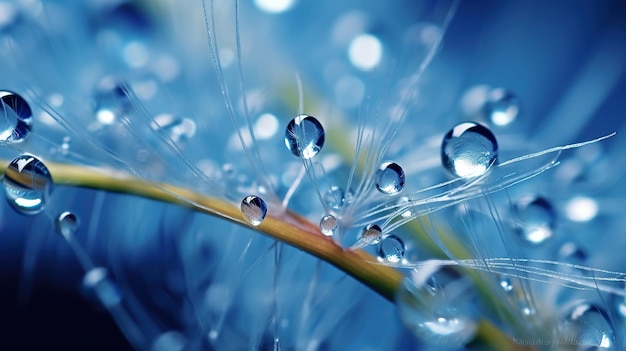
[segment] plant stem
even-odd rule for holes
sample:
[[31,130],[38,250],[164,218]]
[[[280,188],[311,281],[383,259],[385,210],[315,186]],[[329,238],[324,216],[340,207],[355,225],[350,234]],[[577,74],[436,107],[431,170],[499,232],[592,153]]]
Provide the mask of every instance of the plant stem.
[[[259,226],[252,226],[246,222],[238,206],[218,198],[199,194],[189,189],[158,182],[152,182],[117,171],[113,172],[102,169],[66,164],[45,162],[52,175],[55,185],[75,186],[133,195],[186,207],[196,211],[215,216],[255,230],[299,249],[330,263],[369,287],[388,300],[394,302],[395,294],[404,276],[394,268],[378,264],[376,258],[362,250],[348,250],[339,246],[330,238],[323,235],[317,226],[297,214],[287,211],[276,213],[271,212]],[[482,344],[498,350],[525,350],[487,320],[481,320],[478,333],[472,344]],[[9,162],[0,160],[0,172],[4,172]]]

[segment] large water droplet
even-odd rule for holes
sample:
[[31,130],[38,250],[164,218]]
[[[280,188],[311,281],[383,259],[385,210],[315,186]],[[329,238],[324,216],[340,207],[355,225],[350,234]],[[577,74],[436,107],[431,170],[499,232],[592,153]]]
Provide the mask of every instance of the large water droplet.
[[55,229],[57,233],[63,236],[67,239],[71,239],[78,229],[79,225],[79,221],[77,216],[71,212],[65,211],[57,216],[54,223],[55,225]]
[[395,194],[399,192],[404,188],[405,180],[405,175],[403,170],[398,164],[391,162],[386,162],[381,165],[378,170],[376,176],[376,188],[381,192],[387,194]]
[[511,92],[501,88],[496,88],[489,92],[488,98],[483,107],[485,114],[494,125],[501,126],[507,126],[515,121],[519,113],[519,101],[516,95]]
[[265,201],[261,198],[255,195],[251,195],[246,197],[242,200],[241,206],[241,210],[247,222],[254,226],[257,226],[261,224],[265,218],[267,211],[267,207]]
[[320,122],[314,117],[307,115],[298,115],[288,123],[285,133],[285,146],[291,151],[293,155],[307,159],[309,159],[317,155],[323,146],[325,139],[325,132]]
[[86,290],[94,294],[97,299],[107,308],[110,308],[120,303],[122,298],[117,287],[109,277],[107,269],[100,267],[95,267],[86,272],[83,279],[83,285]]
[[472,122],[464,122],[451,129],[443,138],[441,150],[441,157],[443,166],[450,174],[460,177],[472,177],[479,176],[487,172],[491,166],[497,162],[498,151],[498,147],[496,139],[492,132],[487,128],[479,124]]
[[18,142],[23,140],[30,134],[32,119],[32,112],[28,103],[19,95],[10,91],[0,91],[1,116],[0,117],[0,142]]
[[405,248],[404,242],[400,238],[395,235],[390,235],[381,241],[379,245],[378,252],[381,258],[387,262],[396,263],[400,262],[404,258]]
[[513,209],[517,220],[515,226],[515,230],[522,239],[533,244],[538,244],[542,243],[553,236],[554,231],[556,224],[556,212],[552,205],[544,198],[536,196],[526,196],[517,201]]
[[22,155],[13,160],[6,169],[3,179],[6,197],[11,207],[20,213],[27,215],[34,215],[43,211],[52,190],[53,184],[50,173],[45,165],[39,160],[31,155]]
[[396,295],[396,302],[400,317],[409,330],[426,342],[442,345],[459,347],[464,345],[474,337],[478,324],[478,312],[476,308],[475,290],[470,280],[449,267],[426,265],[419,270],[413,271],[409,277],[405,278]]
[[320,230],[324,235],[329,236],[333,236],[336,231],[338,227],[338,222],[336,218],[332,215],[324,215],[320,221]]
[[614,328],[606,312],[598,306],[585,302],[581,302],[570,310],[564,321],[562,326],[563,338],[566,340],[571,340],[575,341],[576,350],[612,350],[616,349]]

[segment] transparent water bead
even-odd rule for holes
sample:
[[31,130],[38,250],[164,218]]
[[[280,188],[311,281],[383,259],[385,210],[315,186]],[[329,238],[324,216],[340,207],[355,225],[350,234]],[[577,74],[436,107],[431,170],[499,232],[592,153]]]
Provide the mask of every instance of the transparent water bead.
[[414,270],[403,282],[397,292],[396,299],[397,308],[401,319],[408,329],[425,342],[453,347],[461,347],[473,338],[477,330],[479,317],[476,305],[475,290],[470,280],[451,268],[437,265],[426,265],[418,270]]
[[342,211],[340,210],[351,202],[353,196],[351,191],[345,191],[341,188],[336,186],[332,186],[326,193],[324,196],[324,200],[327,206],[331,209],[335,211]]
[[61,235],[68,239],[72,238],[78,229],[79,225],[79,220],[77,216],[73,213],[68,211],[66,211],[56,216],[54,223],[56,232]]
[[380,242],[378,250],[379,256],[385,261],[392,263],[399,263],[403,259],[405,251],[405,247],[404,243],[400,238],[395,235],[389,235],[384,239]]
[[373,224],[369,224],[363,229],[361,234],[358,240],[359,246],[363,246],[374,245],[379,244],[382,238],[382,231],[379,225]]
[[32,116],[32,112],[28,103],[19,95],[10,91],[0,91],[0,100],[2,111],[1,110],[2,116],[0,116],[0,142],[19,142],[25,139],[31,132]]
[[397,211],[402,211],[401,216],[404,218],[408,218],[412,216],[413,212],[410,207],[409,208],[411,202],[410,198],[406,196],[401,196],[398,200],[395,207]]
[[193,120],[166,113],[155,116],[151,125],[152,130],[160,133],[164,136],[168,138],[176,144],[179,144],[193,137],[196,131],[196,125]]
[[302,114],[297,116],[289,122],[285,132],[285,146],[291,151],[293,155],[307,159],[309,159],[317,155],[323,146],[325,139],[325,132],[320,122],[315,118],[311,116]]
[[500,88],[496,88],[491,90],[488,95],[488,98],[483,107],[485,114],[494,125],[504,127],[514,122],[519,114],[519,100],[517,96],[508,90]]
[[516,220],[515,230],[522,239],[533,244],[541,244],[553,236],[556,224],[556,211],[549,201],[539,196],[530,195],[521,198],[516,203],[513,208]]
[[590,303],[582,302],[572,308],[566,316],[562,325],[563,339],[575,341],[574,345],[576,350],[616,350],[614,328],[605,310],[600,307]]
[[338,222],[336,218],[332,215],[324,215],[320,221],[320,231],[326,236],[333,236],[337,230],[338,226]]
[[254,226],[257,226],[261,224],[265,218],[267,211],[267,206],[264,200],[256,195],[251,195],[244,198],[241,203],[241,210],[247,222]]
[[496,139],[493,133],[487,128],[479,124],[472,122],[464,122],[451,129],[443,138],[441,149],[441,159],[444,167],[451,175],[459,177],[474,177],[479,176],[487,172],[491,166],[497,162],[498,151],[498,147]]
[[376,176],[376,186],[377,190],[385,194],[396,194],[401,191],[404,187],[405,183],[405,174],[402,168],[398,164],[391,162],[386,162],[381,165],[378,170]]
[[123,84],[114,78],[112,77],[104,77],[99,83],[94,94],[95,102],[95,115],[99,123],[106,125],[112,124],[130,112],[132,108],[132,104]]
[[110,308],[120,303],[122,298],[117,287],[109,277],[107,269],[100,267],[95,267],[86,272],[83,278],[83,286],[87,291],[92,292],[95,296],[106,308]]
[[42,162],[32,155],[22,155],[13,160],[6,169],[3,179],[3,183],[5,187],[5,194],[8,202],[13,209],[20,213],[27,215],[35,215],[43,211],[52,190],[53,184],[52,178],[48,169]]

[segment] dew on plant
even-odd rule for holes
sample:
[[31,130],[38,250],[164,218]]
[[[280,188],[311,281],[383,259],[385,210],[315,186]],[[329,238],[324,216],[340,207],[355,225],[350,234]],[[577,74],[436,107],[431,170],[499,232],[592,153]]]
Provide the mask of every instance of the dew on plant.
[[483,107],[485,113],[492,124],[501,127],[506,126],[512,123],[517,119],[519,112],[519,102],[517,96],[511,92],[501,88],[491,89],[488,95],[488,98]]
[[403,282],[396,295],[397,307],[400,317],[407,328],[425,342],[452,347],[460,347],[472,339],[478,329],[478,311],[475,302],[475,291],[471,281],[452,268],[435,266],[426,266],[419,270],[413,271]]
[[577,350],[617,350],[616,342],[615,329],[606,311],[601,307],[597,305],[583,301],[580,301],[571,308],[564,318],[561,326],[563,335],[565,339],[575,341],[575,346]]
[[395,194],[399,192],[404,188],[405,182],[405,177],[404,170],[398,164],[391,162],[386,162],[381,165],[378,170],[376,176],[376,189],[382,193],[391,195]]
[[515,230],[521,239],[532,244],[540,244],[551,238],[554,234],[556,223],[556,212],[552,204],[546,199],[540,196],[529,195],[521,198],[515,203],[513,210],[515,219],[514,224]]
[[328,190],[324,196],[324,200],[326,204],[330,209],[334,211],[339,212],[351,203],[353,196],[352,192],[349,189],[347,192],[343,189],[337,186],[331,186]]
[[253,226],[257,226],[261,224],[265,218],[267,211],[267,206],[264,200],[260,197],[253,195],[249,195],[242,200],[240,207],[245,219],[249,223]]
[[34,156],[26,154],[16,158],[8,165],[3,178],[3,184],[5,188],[5,195],[8,202],[11,207],[18,212],[25,215],[34,215],[38,214],[44,210],[53,187],[52,177],[48,169],[45,164]]
[[55,231],[67,239],[71,239],[79,228],[79,219],[73,212],[65,211],[56,216],[54,221]]
[[352,249],[360,248],[372,245],[375,245],[380,243],[382,239],[383,234],[382,230],[380,226],[376,224],[369,224],[363,228],[358,238],[356,243],[352,247]]
[[172,141],[175,145],[179,145],[194,136],[196,129],[196,125],[194,121],[188,118],[181,117],[166,113],[164,114],[160,114],[154,117],[153,123],[151,125],[152,129]]
[[30,106],[23,97],[13,92],[4,90],[0,92],[1,115],[0,118],[0,142],[11,143],[23,141],[30,134],[32,126],[32,112]]
[[98,84],[94,96],[95,106],[94,113],[98,122],[104,125],[109,125],[119,121],[126,116],[132,109],[132,104],[125,87],[123,85],[120,81],[112,77],[104,77]]
[[405,246],[403,241],[397,236],[393,234],[388,236],[380,241],[378,249],[378,253],[380,258],[387,262],[394,263],[399,263],[403,259],[405,251]]
[[455,177],[476,177],[484,174],[497,162],[498,152],[498,145],[495,137],[491,131],[485,126],[472,122],[464,122],[451,129],[444,137],[441,146],[441,160],[445,170]]
[[319,224],[320,230],[325,236],[333,236],[336,232],[338,228],[338,221],[336,217],[332,215],[324,215],[321,219]]
[[321,123],[314,117],[307,115],[299,115],[290,121],[285,130],[285,144],[287,148],[293,155],[306,159],[310,159],[317,155],[321,150],[324,144],[325,138],[325,132]]

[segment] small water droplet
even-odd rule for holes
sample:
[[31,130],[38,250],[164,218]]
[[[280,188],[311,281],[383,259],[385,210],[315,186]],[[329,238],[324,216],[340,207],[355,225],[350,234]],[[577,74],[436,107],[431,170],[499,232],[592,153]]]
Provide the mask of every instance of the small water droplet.
[[114,306],[120,303],[122,299],[118,289],[114,282],[109,278],[107,269],[100,267],[95,267],[86,272],[83,279],[83,285],[86,290],[94,294],[97,299],[102,303],[104,307],[109,308]]
[[373,224],[369,224],[363,229],[361,234],[358,240],[358,246],[363,247],[363,246],[374,245],[380,243],[382,236],[382,231],[379,225]]
[[315,118],[308,115],[298,115],[288,123],[285,133],[285,146],[291,151],[293,155],[307,159],[309,159],[317,155],[323,146],[325,139],[325,134],[322,124]]
[[401,196],[403,197],[399,198],[396,204],[396,209],[400,211],[402,211],[401,215],[403,218],[407,218],[412,217],[413,213],[410,207],[409,208],[411,202],[410,198],[406,196]]
[[404,188],[405,180],[405,174],[402,168],[398,164],[391,162],[387,162],[382,164],[379,168],[377,172],[376,179],[376,188],[381,192],[385,194],[395,194],[399,192]]
[[444,168],[451,174],[458,177],[474,177],[479,176],[487,172],[491,166],[497,162],[498,151],[498,147],[496,139],[492,132],[487,128],[479,124],[472,122],[464,122],[451,129],[443,138],[441,149],[441,157]]
[[5,194],[10,206],[18,212],[27,215],[34,215],[43,211],[53,186],[52,178],[47,168],[42,162],[32,155],[22,155],[13,160],[6,169],[3,179],[3,183],[5,187]]
[[95,114],[98,121],[105,126],[113,123],[125,116],[132,110],[132,104],[123,84],[112,77],[106,77],[100,81],[100,82],[96,89],[95,96]]
[[556,224],[556,212],[552,205],[544,198],[537,196],[526,196],[517,201],[513,209],[517,220],[515,230],[522,239],[533,244],[539,244],[544,242],[553,236],[554,231]]
[[507,293],[511,293],[513,290],[513,285],[510,279],[511,278],[504,276],[506,277],[502,277],[499,282],[500,286],[506,294]]
[[79,221],[77,216],[73,212],[65,211],[57,216],[55,219],[55,229],[57,233],[63,236],[67,239],[71,239],[78,229],[79,225]]
[[194,136],[196,129],[196,125],[194,121],[188,118],[184,118],[170,114],[161,114],[156,116],[152,122],[151,127],[153,130],[158,132],[171,140],[175,144],[179,145]]
[[261,224],[265,218],[267,211],[267,207],[265,201],[261,198],[255,195],[251,195],[244,198],[241,204],[241,210],[243,213],[245,218],[251,225],[256,226]]
[[574,340],[576,343],[576,350],[612,350],[616,349],[614,328],[606,312],[600,307],[590,303],[580,302],[569,311],[564,320],[562,327],[563,337],[568,340]]
[[395,235],[390,235],[381,241],[379,245],[378,252],[381,258],[387,262],[396,263],[400,262],[404,258],[405,248],[404,242],[400,238]]
[[427,265],[418,270],[413,271],[409,277],[405,278],[397,292],[396,303],[400,317],[407,328],[425,342],[441,345],[460,347],[464,345],[474,337],[478,326],[478,312],[476,308],[475,290],[470,280],[448,266]]
[[320,230],[324,235],[329,236],[333,236],[336,231],[338,227],[338,222],[336,218],[332,215],[324,215],[320,221]]
[[158,336],[151,347],[151,351],[180,351],[184,350],[186,343],[186,338],[180,332],[174,331],[167,331]]
[[505,89],[497,88],[491,90],[488,95],[488,98],[483,107],[485,114],[494,125],[503,127],[513,123],[516,119],[519,113],[519,100],[516,95]]
[[332,186],[327,192],[324,197],[324,201],[329,208],[335,211],[341,211],[345,206],[350,204],[353,196],[351,191],[345,191],[341,188],[336,186]]
[[32,116],[32,112],[28,103],[19,95],[10,91],[0,91],[0,101],[2,110],[0,112],[4,118],[0,118],[0,142],[19,142],[25,139],[31,132]]

